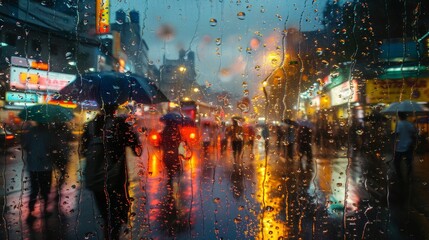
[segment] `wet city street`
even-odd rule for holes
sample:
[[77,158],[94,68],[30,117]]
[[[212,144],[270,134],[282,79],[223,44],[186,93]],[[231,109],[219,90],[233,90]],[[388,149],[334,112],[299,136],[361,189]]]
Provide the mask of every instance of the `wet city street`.
[[[229,147],[224,155],[213,146],[206,154],[200,148],[194,148],[191,160],[184,161],[182,173],[169,183],[162,163],[160,150],[144,142],[145,149],[142,157],[129,157],[128,162],[132,207],[128,223],[123,229],[122,239],[429,239],[429,190],[428,181],[429,159],[427,155],[416,156],[414,163],[414,178],[408,183],[399,183],[386,163],[389,155],[376,159],[370,159],[360,151],[355,151],[351,158],[347,158],[347,151],[335,151],[323,152],[314,148],[314,162],[309,164],[296,158],[286,160],[282,151],[277,148],[275,141],[271,140],[267,156],[262,141],[256,141],[253,150],[248,145],[244,148],[242,162],[234,163]],[[27,173],[23,170],[23,163],[19,146],[9,149],[2,159],[1,183],[2,205],[1,239],[102,239],[101,218],[98,214],[90,192],[82,185],[82,170],[86,162],[77,155],[78,142],[73,142],[74,151],[68,170],[69,175],[62,189],[52,186],[51,200],[59,193],[60,199],[57,207],[53,200],[48,209],[55,213],[45,218],[41,217],[44,213],[36,206],[38,217],[31,225],[26,221],[29,190]]]

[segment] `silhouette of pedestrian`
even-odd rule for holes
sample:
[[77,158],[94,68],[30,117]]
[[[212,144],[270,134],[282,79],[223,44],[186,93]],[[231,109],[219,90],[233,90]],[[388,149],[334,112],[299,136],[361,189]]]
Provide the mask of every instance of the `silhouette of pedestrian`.
[[297,137],[298,148],[300,160],[301,162],[304,156],[306,157],[306,168],[307,170],[311,170],[312,166],[312,146],[311,148],[312,140],[312,130],[309,126],[303,125],[298,126]]
[[119,239],[121,226],[128,221],[128,214],[130,206],[128,191],[128,181],[126,161],[126,147],[131,147],[135,154],[139,156],[141,147],[138,138],[124,116],[115,116],[116,106],[105,105],[99,114],[91,121],[86,124],[82,138],[82,151],[86,158],[85,179],[86,187],[92,192],[98,208],[103,218],[104,222],[103,228],[105,239]]
[[241,156],[244,142],[244,138],[243,127],[238,123],[238,119],[233,118],[232,120],[232,124],[233,125],[229,126],[228,132],[228,136],[231,138],[232,152],[233,150],[234,163],[239,163],[241,159]]
[[401,167],[402,160],[405,160],[407,176],[409,178],[411,177],[413,156],[413,152],[415,147],[417,137],[416,134],[416,130],[412,123],[407,120],[407,114],[403,112],[398,112],[398,116],[399,120],[397,123],[395,131],[395,138],[394,155],[393,159],[396,173],[399,180],[403,180],[402,172]]
[[67,168],[69,161],[71,148],[70,143],[73,139],[73,135],[70,129],[66,123],[59,122],[55,122],[50,124],[49,128],[53,138],[50,140],[51,144],[51,157],[55,171],[59,175],[54,175],[57,180],[57,188],[56,203],[58,203],[60,199],[61,189],[65,181],[68,176],[67,172]]
[[261,132],[261,136],[264,142],[265,153],[267,154],[269,150],[269,138],[270,134],[269,132],[269,128],[267,124],[263,124],[262,127]]
[[225,122],[221,122],[221,126],[219,128],[220,143],[221,149],[221,154],[222,154],[226,151],[228,143],[227,135],[226,126]]
[[204,122],[202,128],[202,139],[204,155],[205,157],[208,155],[210,144],[211,146],[211,141],[213,133],[211,128],[210,123],[206,122]]
[[178,123],[174,120],[165,120],[165,124],[164,128],[161,133],[161,140],[160,145],[162,149],[164,166],[166,167],[169,180],[171,181],[172,177],[179,171],[181,166],[179,156],[179,147],[181,140],[180,127]]
[[32,224],[36,218],[33,214],[38,197],[40,195],[42,201],[40,205],[46,219],[49,215],[48,208],[49,195],[52,182],[52,162],[50,156],[50,144],[52,140],[52,134],[49,132],[48,123],[37,123],[37,125],[30,127],[27,133],[23,136],[22,145],[25,152],[24,162],[27,170],[28,170],[30,178],[30,194],[28,206],[29,212],[27,219],[27,224]]
[[296,136],[296,128],[295,126],[291,124],[287,124],[286,131],[285,129],[286,153],[287,153],[286,156],[287,159],[293,160],[295,143]]

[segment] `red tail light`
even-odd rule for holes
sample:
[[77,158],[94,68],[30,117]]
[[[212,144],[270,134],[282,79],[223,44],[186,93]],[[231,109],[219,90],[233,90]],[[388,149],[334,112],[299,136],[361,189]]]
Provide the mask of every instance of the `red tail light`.
[[151,137],[151,139],[155,141],[156,139],[157,141],[158,137],[156,134],[152,134]]
[[193,132],[189,134],[189,138],[192,140],[196,138],[196,134]]
[[15,138],[14,137],[13,135],[6,135],[5,139],[7,140],[11,140]]

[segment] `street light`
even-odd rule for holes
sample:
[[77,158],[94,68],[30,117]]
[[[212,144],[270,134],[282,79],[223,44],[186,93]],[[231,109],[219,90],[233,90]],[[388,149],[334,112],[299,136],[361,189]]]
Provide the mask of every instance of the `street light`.
[[185,66],[180,66],[178,70],[182,73],[186,72],[186,70],[187,70]]

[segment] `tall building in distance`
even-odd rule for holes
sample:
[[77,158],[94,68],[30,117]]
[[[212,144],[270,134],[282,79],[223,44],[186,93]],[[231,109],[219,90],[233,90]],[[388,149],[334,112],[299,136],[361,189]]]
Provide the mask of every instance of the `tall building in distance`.
[[[119,68],[125,68],[119,71],[129,71],[144,76],[152,76],[149,72],[153,71],[149,68],[148,61],[148,52],[149,48],[145,40],[141,37],[139,12],[134,10],[127,13],[121,9],[116,12],[116,21],[111,26],[114,44],[113,45],[113,56],[119,60]],[[120,64],[126,64],[123,66]]]
[[162,92],[164,92],[170,100],[181,100],[184,98],[191,98],[195,93],[196,89],[200,89],[200,86],[196,82],[195,59],[195,53],[192,51],[188,51],[188,52],[183,49],[179,51],[179,59],[167,59],[164,55],[163,64],[160,68],[160,77],[159,86]]

